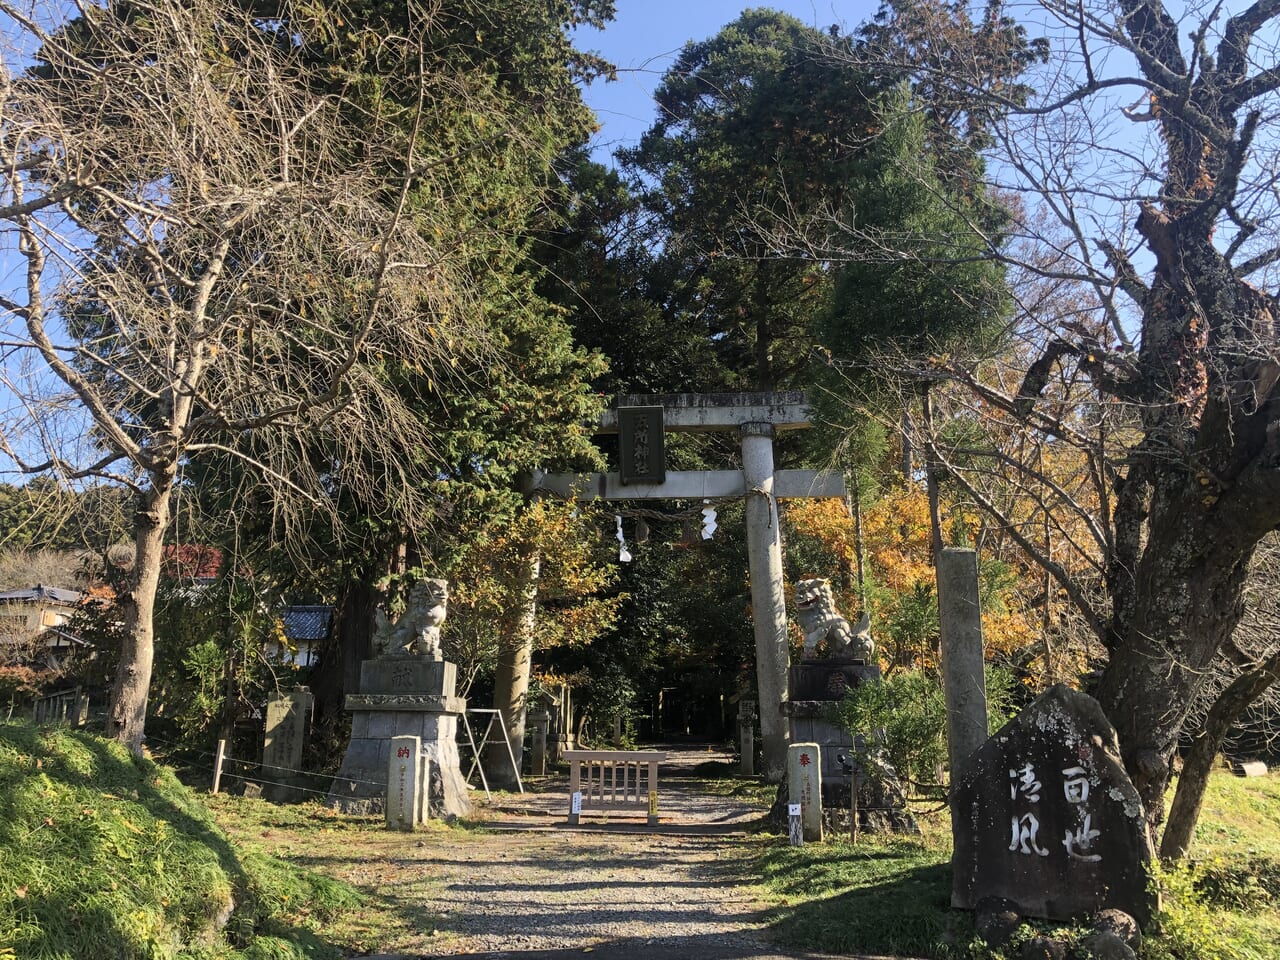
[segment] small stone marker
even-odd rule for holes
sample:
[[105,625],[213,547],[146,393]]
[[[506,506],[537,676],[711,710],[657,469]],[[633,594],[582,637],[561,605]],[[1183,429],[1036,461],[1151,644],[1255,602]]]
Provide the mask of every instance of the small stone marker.
[[740,773],[745,776],[754,776],[754,763],[755,743],[754,732],[755,700],[744,699],[740,700],[738,714],[740,757]]
[[311,714],[313,698],[307,687],[298,685],[292,693],[267,701],[263,748],[263,770],[267,796],[279,803],[294,800],[298,792],[292,788],[301,767],[307,720]]
[[1235,773],[1239,776],[1248,778],[1266,776],[1268,771],[1267,765],[1261,761],[1254,761],[1250,762],[1241,762],[1235,765]]
[[1117,735],[1095,700],[1063,685],[1055,685],[1025,708],[970,757],[952,795],[953,862],[952,906],[971,909],[991,897],[1015,902],[1022,915],[1065,921],[1109,908],[1121,909],[1146,926],[1157,904],[1147,889],[1147,868],[1153,855],[1141,800],[1123,768]]
[[799,743],[789,745],[787,771],[789,803],[800,805],[803,836],[806,841],[820,841],[822,837],[821,778],[821,767],[819,747],[817,743]]
[[657,825],[659,821],[659,795],[657,790],[650,790],[648,794],[648,810],[647,821],[649,825]]
[[388,769],[386,802],[385,807],[387,829],[411,831],[421,822],[423,806],[421,792],[423,788],[421,738],[417,736],[397,736],[392,738]]
[[528,721],[532,729],[531,776],[542,776],[546,775],[547,749],[547,741],[549,721],[548,713],[529,713]]

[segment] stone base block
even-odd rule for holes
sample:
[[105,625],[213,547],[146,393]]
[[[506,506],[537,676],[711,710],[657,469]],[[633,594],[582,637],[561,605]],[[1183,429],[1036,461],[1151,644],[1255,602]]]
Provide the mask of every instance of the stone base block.
[[387,656],[362,662],[359,690],[361,694],[396,694],[433,695],[439,697],[452,697],[456,689],[456,665],[451,662],[404,656]]
[[843,659],[830,658],[824,659],[804,660],[790,667],[788,682],[789,699],[804,701],[841,701],[847,690],[866,682],[878,681],[882,676],[878,665]]
[[821,772],[824,783],[848,779],[848,773],[838,758],[851,752],[854,742],[852,735],[840,725],[829,719],[833,704],[828,701],[788,701],[782,705],[784,714],[788,719],[791,742],[816,743],[819,747],[821,762]]
[[375,814],[384,812],[383,797],[385,793],[392,737],[410,735],[421,737],[423,750],[430,759],[429,811],[431,816],[445,818],[470,815],[471,808],[467,787],[460,770],[460,759],[456,745],[457,715],[441,713],[416,713],[403,710],[357,710],[353,716],[351,740],[341,768],[330,789],[328,801],[331,806],[348,813]]

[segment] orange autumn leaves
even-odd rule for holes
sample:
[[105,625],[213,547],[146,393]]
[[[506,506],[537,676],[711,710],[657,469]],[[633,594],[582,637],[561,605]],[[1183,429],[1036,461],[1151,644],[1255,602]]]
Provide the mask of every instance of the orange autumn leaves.
[[[862,511],[862,526],[867,602],[871,615],[871,629],[884,668],[936,665],[938,637],[935,579],[930,550],[930,526],[927,496],[922,489],[898,483]],[[842,500],[791,500],[785,511],[789,536],[815,539],[827,563],[824,569],[799,572],[798,576],[815,575],[829,577],[839,610],[853,620],[862,610],[857,585],[856,535],[854,521]],[[983,564],[983,626],[988,655],[1016,650],[1036,641],[1036,612],[1027,608],[1014,571],[1000,562]],[[942,540],[951,544],[964,530],[976,528],[977,518],[958,506],[943,505]]]

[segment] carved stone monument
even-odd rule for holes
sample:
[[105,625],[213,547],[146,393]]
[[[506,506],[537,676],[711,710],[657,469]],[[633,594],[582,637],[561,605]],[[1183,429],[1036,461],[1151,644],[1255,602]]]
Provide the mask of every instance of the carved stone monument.
[[410,590],[403,615],[392,624],[379,612],[378,628],[374,637],[375,653],[379,656],[419,656],[438,661],[443,660],[440,644],[440,630],[447,613],[447,581],[440,579],[426,579],[418,583]]
[[1151,920],[1156,904],[1147,887],[1147,867],[1153,856],[1141,800],[1125,772],[1115,731],[1093,698],[1058,684],[1037,698],[968,758],[963,775],[953,789],[953,907],[973,908],[989,897],[1016,902],[1019,914],[1065,921],[1111,907],[1128,913],[1144,926]]
[[293,692],[268,700],[266,707],[263,750],[263,774],[266,781],[266,795],[275,802],[288,802],[302,797],[299,791],[294,788],[301,766],[307,722],[311,714],[313,698],[306,686],[296,686]]
[[865,612],[855,628],[836,609],[829,581],[824,578],[809,578],[797,582],[795,589],[795,606],[797,618],[805,635],[804,652],[806,659],[812,657],[820,643],[824,644],[827,655],[834,658],[865,664],[870,662],[874,652],[874,644],[871,638],[869,614]]
[[[823,806],[848,809],[850,776],[837,758],[852,749],[852,736],[831,718],[832,707],[844,698],[847,691],[863,683],[879,681],[881,675],[878,665],[868,662],[875,649],[869,633],[869,617],[864,614],[855,630],[836,609],[829,581],[811,577],[796,583],[796,615],[805,634],[804,652],[800,662],[790,665],[788,679],[788,700],[782,707],[788,718],[791,742],[817,743],[821,756],[821,775],[824,793]],[[843,802],[838,801],[837,793],[843,793]]]
[[353,714],[351,737],[342,765],[329,790],[329,805],[354,813],[383,813],[393,737],[418,736],[429,763],[428,803],[431,815],[439,817],[466,816],[471,810],[456,743],[458,720],[466,708],[466,700],[456,696],[456,665],[442,659],[439,643],[440,628],[446,614],[447,584],[442,580],[427,580],[411,590],[405,612],[394,624],[381,623],[374,639],[375,650],[384,651],[375,659],[362,662],[358,692],[346,696],[346,709]]

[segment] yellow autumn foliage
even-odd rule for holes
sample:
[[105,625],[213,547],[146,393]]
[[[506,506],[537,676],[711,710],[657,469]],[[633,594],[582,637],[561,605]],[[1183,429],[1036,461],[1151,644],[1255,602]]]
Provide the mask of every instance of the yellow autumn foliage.
[[542,649],[563,645],[588,643],[615,623],[624,596],[599,596],[616,581],[616,571],[601,552],[598,520],[593,514],[566,502],[546,500],[533,503],[508,525],[480,532],[452,567],[447,641],[458,645],[454,652],[474,665],[496,660],[499,645],[516,634],[531,564],[538,559],[537,594],[538,612],[535,623],[535,648]]
[[[863,511],[862,526],[868,606],[871,614],[872,632],[884,667],[936,665],[938,636],[935,577],[931,554],[931,534],[927,493],[922,488],[897,483]],[[831,564],[824,569],[802,572],[801,576],[824,576],[830,579],[839,610],[852,620],[861,614],[861,604],[857,592],[855,524],[843,500],[829,499],[789,502],[785,515],[793,537],[800,535],[817,541]],[[987,655],[1019,649],[1037,640],[1035,613],[1026,609],[1016,577],[1028,575],[1001,564],[985,578],[983,624]],[[957,505],[942,504],[942,533],[944,542],[951,542],[957,524],[973,530],[978,519]],[[845,581],[851,589],[841,589]]]

